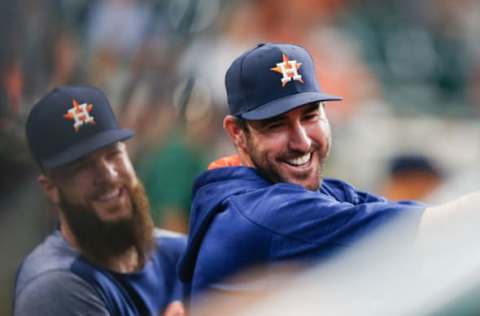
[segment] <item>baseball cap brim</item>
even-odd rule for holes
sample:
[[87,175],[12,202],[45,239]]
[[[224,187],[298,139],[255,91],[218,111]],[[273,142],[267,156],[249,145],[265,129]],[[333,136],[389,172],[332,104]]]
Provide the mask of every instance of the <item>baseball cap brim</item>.
[[101,148],[112,144],[119,141],[123,141],[133,137],[134,133],[131,129],[114,129],[95,134],[94,136],[72,146],[52,157],[41,162],[41,163],[45,168],[49,169],[68,164],[80,158]]
[[247,120],[261,120],[271,118],[289,111],[301,106],[311,103],[315,102],[328,101],[339,101],[343,99],[341,97],[315,92],[304,92],[292,95],[291,95],[271,101],[253,110],[240,114],[240,117]]

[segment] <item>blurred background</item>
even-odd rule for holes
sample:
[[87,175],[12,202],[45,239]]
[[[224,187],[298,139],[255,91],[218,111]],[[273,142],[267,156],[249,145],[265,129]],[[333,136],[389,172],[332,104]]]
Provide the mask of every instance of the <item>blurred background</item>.
[[480,179],[476,164],[480,157],[479,139],[480,93],[480,2],[473,0],[305,0],[75,0],[1,0],[0,5],[0,251],[2,260],[0,271],[0,315],[10,315],[15,271],[22,258],[55,227],[55,219],[45,198],[36,184],[37,170],[30,159],[24,135],[25,118],[35,101],[56,85],[81,83],[95,85],[106,92],[123,125],[136,130],[136,136],[128,145],[139,175],[144,182],[152,205],[152,212],[157,226],[186,232],[192,180],[214,159],[234,152],[222,130],[222,119],[227,110],[223,79],[226,69],[236,56],[260,42],[273,41],[297,43],[308,48],[316,61],[319,82],[323,90],[343,97],[343,101],[329,104],[327,108],[333,131],[333,148],[326,174],[351,182],[357,187],[395,199],[413,198],[429,203],[438,203],[480,188]]

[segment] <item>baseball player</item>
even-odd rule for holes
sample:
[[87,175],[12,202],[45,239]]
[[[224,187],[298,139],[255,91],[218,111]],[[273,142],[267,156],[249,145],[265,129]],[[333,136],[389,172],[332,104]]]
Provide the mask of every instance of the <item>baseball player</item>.
[[416,202],[391,202],[379,196],[359,191],[347,183],[336,179],[322,179],[322,171],[331,147],[330,125],[325,112],[325,102],[341,99],[322,92],[317,82],[312,58],[304,48],[295,45],[264,43],[246,52],[236,59],[228,69],[225,80],[230,114],[224,118],[223,126],[239,154],[212,163],[209,170],[202,174],[194,184],[191,220],[187,249],[180,265],[180,279],[191,283],[193,297],[205,290],[239,291],[250,290],[256,286],[244,282],[229,283],[226,278],[255,265],[292,260],[322,260],[356,244],[361,238],[399,217],[410,229],[405,233],[406,238],[414,235],[424,212],[424,207]]
[[99,89],[87,86],[63,86],[54,89],[35,104],[28,117],[26,125],[26,134],[32,156],[42,171],[38,181],[59,214],[59,227],[25,258],[18,271],[15,286],[14,315],[184,315],[182,300],[184,291],[177,277],[176,264],[186,244],[184,236],[154,229],[146,196],[132,166],[124,141],[134,136],[132,131],[120,128],[107,98]]

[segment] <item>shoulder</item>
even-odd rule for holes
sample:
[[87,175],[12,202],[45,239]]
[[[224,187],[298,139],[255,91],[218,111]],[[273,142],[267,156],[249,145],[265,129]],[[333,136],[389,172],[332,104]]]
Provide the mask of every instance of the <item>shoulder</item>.
[[[229,225],[234,225],[231,229],[238,229],[237,225],[243,229],[259,229],[269,233],[282,234],[285,227],[290,227],[295,223],[303,223],[308,222],[317,218],[327,216],[330,207],[338,204],[338,201],[331,195],[318,191],[310,191],[298,185],[287,183],[277,183],[267,187],[261,188],[244,193],[232,196],[227,201],[227,212],[216,220],[227,220]],[[234,213],[238,215],[229,215]]]
[[346,182],[339,179],[331,178],[324,178],[322,182],[322,184],[319,190],[322,192],[329,194],[333,192],[356,192],[357,188],[350,184]]
[[16,292],[20,291],[33,280],[44,274],[48,274],[49,271],[69,271],[72,265],[78,257],[78,252],[69,247],[65,240],[61,236],[59,232],[54,232],[46,238],[44,242],[39,245],[24,259],[17,272],[16,287]]
[[245,214],[255,215],[259,211],[269,212],[275,210],[286,207],[290,208],[296,205],[305,205],[305,203],[328,201],[332,200],[332,196],[323,191],[314,191],[308,190],[299,185],[288,183],[276,183],[268,186],[259,188],[245,192],[241,194],[234,195],[229,198],[233,206]]
[[323,186],[332,187],[347,187],[353,189],[355,189],[355,187],[348,183],[342,180],[334,178],[326,177],[324,177],[322,183],[322,188]]
[[[354,187],[343,181],[334,179],[325,179],[320,189],[314,191],[308,190],[298,185],[287,183],[278,183],[241,194],[233,196],[228,200],[230,210],[240,215],[235,217],[239,223],[242,216],[250,223],[265,230],[279,234],[284,235],[296,225],[300,227],[314,223],[325,223],[329,220],[345,221],[357,215],[373,216],[390,213],[385,211],[394,211],[408,208],[406,206],[393,203],[387,204],[381,199],[357,191]],[[383,203],[368,203],[378,201]]]
[[175,239],[178,240],[185,239],[185,234],[174,231],[159,228],[155,228],[154,230],[154,234],[155,238]]
[[163,244],[164,245],[170,245],[173,247],[180,247],[180,248],[186,244],[186,240],[187,238],[185,234],[173,231],[157,228],[155,228],[154,233],[155,240],[159,243]]
[[157,248],[157,252],[164,256],[176,261],[182,255],[186,248],[187,242],[187,238],[184,234],[172,231],[156,228],[154,231],[154,235],[156,242]]
[[19,291],[15,292],[14,315],[60,315],[80,313],[86,313],[90,315],[107,315],[105,305],[98,294],[91,285],[70,271],[64,270],[49,270],[30,280],[30,282]]

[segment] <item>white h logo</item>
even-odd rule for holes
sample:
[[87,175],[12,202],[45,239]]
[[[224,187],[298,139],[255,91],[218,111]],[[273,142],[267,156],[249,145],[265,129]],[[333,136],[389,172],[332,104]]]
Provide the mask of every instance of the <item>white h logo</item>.
[[77,101],[73,99],[73,108],[69,109],[68,112],[64,116],[64,118],[70,120],[74,120],[74,128],[77,133],[78,129],[85,124],[90,124],[94,125],[95,123],[94,117],[90,115],[91,110],[92,112],[93,105],[85,103],[79,105]]
[[276,64],[276,67],[270,69],[273,70],[271,71],[277,72],[282,74],[283,76],[281,80],[282,84],[282,88],[283,87],[289,82],[293,79],[303,83],[302,76],[298,73],[298,69],[300,68],[302,64],[297,62],[296,60],[289,60],[287,55],[286,54],[282,54],[282,56],[283,62],[279,63]]

